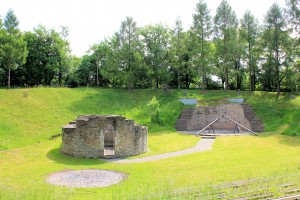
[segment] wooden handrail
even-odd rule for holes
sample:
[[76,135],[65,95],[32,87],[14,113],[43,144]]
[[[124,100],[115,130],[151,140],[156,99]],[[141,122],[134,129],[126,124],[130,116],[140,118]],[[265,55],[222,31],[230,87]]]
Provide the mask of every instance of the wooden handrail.
[[247,128],[241,124],[225,116],[221,116],[223,117],[238,125],[239,126],[243,127],[243,128],[257,136],[258,134]]
[[201,132],[208,128],[210,126],[214,123],[220,119],[218,118],[216,119],[205,127],[203,129],[196,133],[196,136],[199,136]]

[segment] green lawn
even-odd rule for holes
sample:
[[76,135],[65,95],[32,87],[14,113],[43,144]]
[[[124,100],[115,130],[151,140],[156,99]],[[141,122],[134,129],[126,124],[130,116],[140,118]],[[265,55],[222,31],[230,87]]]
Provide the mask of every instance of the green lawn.
[[[220,137],[216,139],[212,151],[198,153],[145,163],[127,164],[108,163],[95,159],[82,159],[65,156],[58,153],[61,142],[60,138],[51,141],[47,140],[51,135],[60,133],[62,125],[75,118],[80,114],[121,114],[138,122],[149,126],[149,151],[146,155],[153,155],[187,148],[195,145],[199,138],[174,132],[174,124],[182,105],[175,100],[183,96],[183,92],[176,90],[167,95],[155,90],[139,90],[79,89],[62,89],[38,88],[29,90],[26,98],[23,89],[15,90],[0,90],[0,199],[167,199],[195,199],[197,195],[210,196],[213,187],[240,180],[266,180],[276,195],[280,196],[280,192],[277,186],[284,183],[292,183],[300,188],[300,138],[286,135],[300,135],[299,117],[300,113],[300,97],[292,101],[287,95],[278,99],[272,94],[258,92],[251,96],[246,93],[242,94],[253,106],[259,117],[265,121],[266,132],[257,137],[253,136],[231,137]],[[119,184],[110,187],[89,189],[72,189],[50,185],[44,181],[50,173],[66,169],[108,169],[126,173],[128,178]],[[210,91],[204,94],[195,90],[190,90],[186,96],[197,98],[203,104],[209,104],[237,94],[234,92]],[[161,124],[151,124],[146,105],[154,95],[160,102]],[[256,190],[261,189],[261,184],[253,186]]]
[[[171,193],[181,189],[200,188],[206,185],[217,184],[238,180],[258,179],[264,177],[271,177],[298,173],[298,177],[294,179],[299,181],[300,175],[300,139],[287,136],[276,136],[263,136],[223,137],[217,138],[212,151],[194,154],[146,163],[130,164],[122,164],[106,163],[102,161],[94,159],[83,159],[67,157],[59,153],[60,140],[56,140],[1,152],[0,157],[0,199],[92,199],[97,198],[102,199],[140,199],[146,196],[154,197]],[[60,170],[71,169],[92,169],[108,169],[123,172],[127,174],[128,178],[120,184],[111,187],[90,189],[71,189],[50,185],[45,182],[47,175]],[[151,141],[155,143],[155,138]]]

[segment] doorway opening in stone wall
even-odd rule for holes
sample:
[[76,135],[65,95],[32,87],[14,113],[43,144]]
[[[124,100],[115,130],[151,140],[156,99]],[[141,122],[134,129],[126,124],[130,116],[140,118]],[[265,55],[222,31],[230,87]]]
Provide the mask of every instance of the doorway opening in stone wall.
[[109,125],[104,128],[104,156],[107,157],[113,156],[115,155],[114,150],[115,147],[114,134],[115,136],[114,132],[114,128],[110,125]]

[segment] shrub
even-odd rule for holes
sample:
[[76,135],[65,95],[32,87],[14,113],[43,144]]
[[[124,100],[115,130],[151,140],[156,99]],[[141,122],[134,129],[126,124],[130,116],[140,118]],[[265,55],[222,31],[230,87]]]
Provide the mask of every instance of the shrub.
[[147,106],[149,110],[150,115],[151,123],[155,123],[159,124],[160,123],[159,110],[160,104],[158,100],[157,100],[155,96],[147,103]]

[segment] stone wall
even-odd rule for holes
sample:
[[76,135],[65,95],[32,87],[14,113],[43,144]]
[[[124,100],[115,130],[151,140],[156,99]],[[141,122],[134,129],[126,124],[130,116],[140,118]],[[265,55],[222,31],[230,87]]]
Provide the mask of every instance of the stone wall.
[[[181,131],[201,130],[216,119],[219,118],[219,120],[213,124],[214,129],[227,130],[234,130],[236,125],[233,122],[221,116],[225,116],[241,124],[247,128],[252,129],[255,123],[262,123],[257,117],[254,122],[252,119],[255,115],[252,110],[252,109],[248,111],[253,113],[250,118],[245,115],[244,109],[244,105],[240,104],[223,104],[225,105],[211,106],[205,106],[207,107],[202,106],[193,108],[188,108],[183,110],[179,118],[176,123],[176,130]],[[261,130],[255,130],[260,132],[263,131],[263,125]],[[249,113],[246,114],[249,115]]]
[[[147,152],[147,134],[148,132],[147,127],[135,124],[133,120],[128,120],[121,116],[103,115],[88,115],[86,116],[79,116],[76,121],[70,123],[62,128],[63,135],[62,136],[62,145],[61,152],[67,155],[78,157],[94,158],[105,157],[104,151],[107,145],[113,150],[114,154],[109,157],[121,157],[137,155]],[[107,142],[108,140],[112,141]]]

